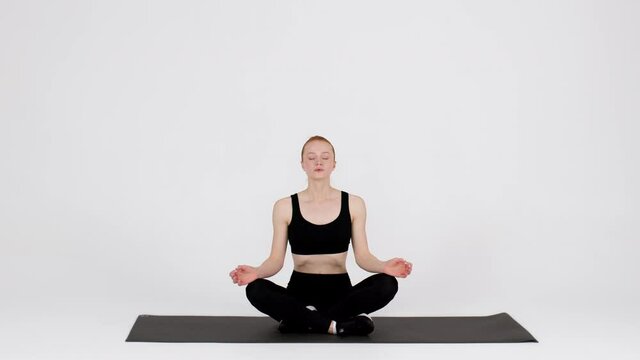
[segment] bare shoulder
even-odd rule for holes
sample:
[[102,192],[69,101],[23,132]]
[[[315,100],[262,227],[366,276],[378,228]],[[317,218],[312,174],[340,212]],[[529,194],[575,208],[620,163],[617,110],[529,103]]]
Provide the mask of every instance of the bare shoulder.
[[290,223],[292,210],[292,206],[291,197],[287,196],[279,199],[275,201],[273,208],[273,216],[275,221]]
[[351,203],[358,204],[364,204],[364,200],[361,196],[351,193],[349,193],[349,201],[351,205]]
[[365,201],[362,197],[355,194],[349,193],[349,208],[353,221],[353,219],[364,215],[366,211]]
[[291,198],[290,196],[286,196],[275,201],[274,206],[274,208],[283,207],[291,207]]

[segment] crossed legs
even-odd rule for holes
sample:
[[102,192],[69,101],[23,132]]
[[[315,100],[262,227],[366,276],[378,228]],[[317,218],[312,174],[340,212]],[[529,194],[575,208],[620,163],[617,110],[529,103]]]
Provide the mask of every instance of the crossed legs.
[[[346,286],[342,284],[336,290],[320,286],[323,293],[317,296],[307,296],[299,290],[300,286],[292,286],[294,276],[286,289],[266,279],[257,279],[246,286],[246,293],[247,297],[251,304],[263,313],[278,321],[283,321],[294,326],[312,332],[327,333],[332,321],[343,321],[363,313],[369,314],[387,305],[394,297],[398,290],[398,283],[395,277],[384,274],[374,274],[354,286],[350,286],[350,281]],[[314,288],[314,284],[305,284],[310,289]],[[317,311],[311,310],[308,305],[316,307]],[[335,293],[325,296],[327,292],[335,292]],[[322,277],[322,275],[313,275],[317,277]],[[292,288],[298,290],[292,292]]]

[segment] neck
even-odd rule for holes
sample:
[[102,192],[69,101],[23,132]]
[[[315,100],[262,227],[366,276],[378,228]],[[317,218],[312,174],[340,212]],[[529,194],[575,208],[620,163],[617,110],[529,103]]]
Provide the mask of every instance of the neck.
[[308,186],[304,191],[311,201],[324,201],[332,196],[336,189],[332,188],[328,180],[313,180],[309,179]]

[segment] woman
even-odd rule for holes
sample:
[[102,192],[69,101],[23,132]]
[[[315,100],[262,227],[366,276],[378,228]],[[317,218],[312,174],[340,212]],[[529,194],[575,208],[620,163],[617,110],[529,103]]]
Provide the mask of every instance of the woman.
[[[367,335],[373,331],[374,325],[368,314],[386,306],[396,294],[398,287],[396,277],[405,278],[411,273],[412,264],[398,257],[382,262],[369,251],[365,230],[366,210],[362,198],[331,187],[330,176],[336,165],[334,148],[328,140],[320,136],[312,136],[303,146],[301,154],[301,164],[308,177],[308,187],[303,191],[278,200],[274,205],[272,218],[274,230],[270,256],[258,267],[240,265],[229,274],[236,285],[247,285],[246,292],[249,301],[260,311],[280,322],[279,330],[283,332],[303,332],[326,333],[343,336],[352,335]],[[375,274],[352,287],[346,268],[347,250],[351,239],[356,262],[362,269]],[[283,265],[287,246],[287,238],[291,246],[294,269],[286,289],[266,279],[280,271]]]

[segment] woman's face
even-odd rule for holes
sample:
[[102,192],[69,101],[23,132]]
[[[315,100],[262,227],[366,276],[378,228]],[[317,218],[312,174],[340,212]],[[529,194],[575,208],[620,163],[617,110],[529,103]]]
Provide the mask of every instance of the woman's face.
[[310,178],[317,178],[328,177],[335,168],[335,162],[333,153],[330,145],[323,141],[316,140],[308,143],[305,148],[303,154],[302,165],[303,169]]

